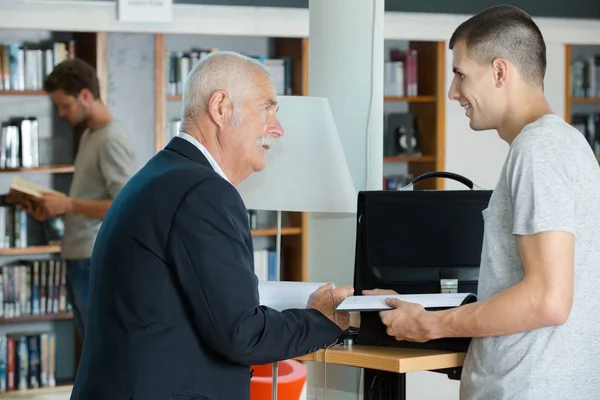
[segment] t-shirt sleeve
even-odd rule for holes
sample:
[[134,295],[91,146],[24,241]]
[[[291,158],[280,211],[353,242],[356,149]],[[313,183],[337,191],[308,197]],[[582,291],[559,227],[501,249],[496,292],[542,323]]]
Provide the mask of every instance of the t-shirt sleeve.
[[126,183],[133,175],[135,171],[135,155],[128,141],[123,137],[119,135],[108,135],[107,139],[104,143],[99,155],[100,168],[105,181],[106,188],[112,198],[114,199]]
[[543,131],[538,134],[533,134],[515,140],[507,158],[506,175],[508,189],[514,211],[513,235],[529,235],[545,231],[566,231],[575,234],[575,201],[576,195],[572,160],[569,160],[570,148],[560,141],[549,137]]

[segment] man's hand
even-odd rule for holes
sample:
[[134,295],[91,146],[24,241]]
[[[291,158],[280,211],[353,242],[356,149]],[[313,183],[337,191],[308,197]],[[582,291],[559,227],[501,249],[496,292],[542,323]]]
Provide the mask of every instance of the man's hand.
[[307,308],[315,309],[319,311],[332,321],[338,325],[342,331],[349,328],[350,324],[350,314],[347,312],[334,312],[335,308],[345,299],[353,294],[354,290],[351,286],[345,286],[333,289],[333,284],[329,283],[318,288],[315,292],[311,294],[308,301]]
[[41,208],[43,213],[49,217],[47,218],[51,218],[64,215],[70,213],[72,210],[72,203],[70,198],[66,196],[63,196],[51,193],[44,193],[39,201],[39,205]]
[[414,342],[425,342],[434,338],[431,335],[431,319],[427,317],[430,315],[421,305],[404,301],[394,298],[388,298],[386,303],[395,309],[380,312],[380,316],[383,324],[387,327],[386,332],[388,335],[393,337],[397,340],[404,340]]

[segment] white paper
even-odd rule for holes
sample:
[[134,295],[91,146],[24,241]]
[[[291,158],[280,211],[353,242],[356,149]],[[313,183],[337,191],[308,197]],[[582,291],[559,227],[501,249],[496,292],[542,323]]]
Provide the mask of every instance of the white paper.
[[282,311],[288,309],[296,308],[305,309],[310,295],[325,283],[311,282],[274,281],[265,281],[263,280],[259,282],[259,290],[260,304],[274,309],[278,311]]
[[432,294],[417,294],[393,295],[351,296],[344,300],[336,309],[336,311],[374,311],[389,310],[393,308],[386,304],[386,299],[391,298],[396,298],[400,300],[419,304],[425,308],[445,308],[458,307],[464,302],[466,298],[474,295],[471,293],[434,293]]
[[118,20],[122,22],[155,23],[167,23],[172,22],[172,0],[118,0]]

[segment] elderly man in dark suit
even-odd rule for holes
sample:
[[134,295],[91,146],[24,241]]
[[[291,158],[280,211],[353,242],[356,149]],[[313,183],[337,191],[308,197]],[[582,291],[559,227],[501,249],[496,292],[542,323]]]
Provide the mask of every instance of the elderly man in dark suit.
[[352,287],[323,286],[311,295],[306,308],[279,312],[259,304],[258,282],[253,270],[253,245],[245,206],[235,187],[252,173],[265,168],[265,154],[284,133],[276,117],[277,105],[274,87],[267,72],[259,62],[235,53],[221,52],[212,54],[194,66],[186,81],[183,97],[182,132],[148,162],[126,185],[112,204],[97,238],[92,258],[89,315],[83,352],[71,400],[151,400],[248,399],[251,375],[250,365],[268,363],[301,355],[333,344],[349,323],[348,315],[334,315],[334,306],[353,293]]

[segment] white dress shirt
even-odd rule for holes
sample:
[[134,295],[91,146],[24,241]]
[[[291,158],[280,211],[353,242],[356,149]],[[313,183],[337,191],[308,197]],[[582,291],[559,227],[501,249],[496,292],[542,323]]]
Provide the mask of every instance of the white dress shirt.
[[184,132],[179,132],[179,137],[183,138],[192,144],[200,150],[207,159],[211,165],[214,170],[227,181],[231,183],[225,174],[216,161],[204,146],[197,140],[192,136]]

